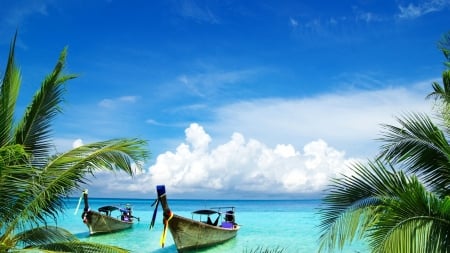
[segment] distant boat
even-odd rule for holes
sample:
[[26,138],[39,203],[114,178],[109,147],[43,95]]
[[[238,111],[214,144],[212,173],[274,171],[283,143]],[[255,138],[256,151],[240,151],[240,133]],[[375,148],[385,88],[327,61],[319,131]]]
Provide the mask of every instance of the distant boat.
[[82,216],[83,223],[85,223],[89,229],[90,235],[102,233],[109,233],[122,230],[131,228],[134,222],[132,218],[140,219],[132,215],[132,210],[130,205],[127,205],[123,208],[111,205],[105,206],[98,208],[98,212],[90,209],[88,202],[88,191],[84,190],[82,196],[84,200],[84,210]]
[[157,192],[158,196],[151,226],[153,226],[157,208],[160,202],[163,209],[164,230],[161,239],[161,244],[163,248],[166,234],[167,227],[168,227],[175,243],[178,252],[182,252],[186,250],[193,250],[201,248],[208,247],[222,243],[235,237],[240,227],[235,221],[235,207],[218,207],[209,209],[199,210],[192,212],[192,219],[183,217],[175,214],[171,211],[168,204],[164,185],[157,185]]

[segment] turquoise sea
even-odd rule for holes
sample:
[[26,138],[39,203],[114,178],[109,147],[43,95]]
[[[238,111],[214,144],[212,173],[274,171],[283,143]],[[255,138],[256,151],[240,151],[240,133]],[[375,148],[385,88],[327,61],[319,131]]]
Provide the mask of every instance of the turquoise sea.
[[[186,217],[191,217],[191,212],[198,209],[221,206],[236,206],[236,221],[242,226],[237,237],[221,245],[198,251],[203,253],[222,252],[254,252],[258,247],[266,249],[284,249],[283,253],[317,252],[319,231],[317,227],[320,221],[317,211],[321,200],[181,200],[169,199],[169,204],[173,212]],[[165,247],[161,249],[160,240],[163,229],[161,207],[158,213],[154,227],[151,231],[149,227],[154,209],[151,205],[154,199],[118,199],[90,198],[89,203],[92,209],[107,205],[120,205],[131,204],[133,208],[133,215],[140,217],[140,221],[134,224],[133,228],[119,232],[108,234],[90,236],[87,228],[81,218],[83,203],[75,215],[78,198],[70,198],[67,203],[67,210],[57,219],[57,225],[69,230],[81,240],[115,245],[125,248],[137,253],[173,253],[177,252],[171,236],[168,231]],[[363,243],[355,243],[345,248],[344,252],[368,252]]]

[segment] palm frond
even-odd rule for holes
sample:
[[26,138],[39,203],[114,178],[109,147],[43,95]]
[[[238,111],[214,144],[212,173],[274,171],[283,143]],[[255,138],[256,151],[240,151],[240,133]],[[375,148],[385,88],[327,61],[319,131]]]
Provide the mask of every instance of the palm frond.
[[96,253],[125,253],[130,251],[120,247],[88,242],[82,242],[68,230],[59,227],[51,226],[44,227],[39,227],[25,231],[16,235],[13,240],[24,246],[24,252],[32,250],[38,250],[42,252],[80,252],[85,253],[89,252]]
[[0,147],[4,146],[12,141],[12,131],[14,124],[14,117],[15,107],[18,96],[21,83],[21,77],[20,72],[15,63],[14,54],[15,43],[17,35],[16,33],[11,43],[8,59],[4,76],[0,84]]
[[75,78],[75,75],[62,75],[62,71],[65,63],[67,48],[64,48],[60,55],[60,57],[52,73],[48,75],[42,83],[40,88],[34,96],[32,101],[26,110],[25,114],[17,126],[15,134],[15,143],[22,144],[24,145],[27,151],[33,155],[33,162],[35,166],[41,166],[45,164],[46,158],[48,158],[50,149],[52,147],[51,136],[51,122],[60,110],[59,106],[63,98],[63,85],[65,81]]
[[14,166],[8,166],[4,168],[8,174],[6,177],[2,177],[3,183],[1,187],[2,193],[1,199],[4,200],[0,213],[2,220],[1,225],[0,244],[10,241],[10,238],[18,231],[22,231],[34,226],[38,226],[38,220],[36,216],[41,218],[43,221],[42,213],[37,209],[30,211],[29,203],[33,201],[33,196],[39,192],[39,185],[35,182],[35,178],[37,178],[42,170],[27,166],[18,165]]
[[37,174],[32,182],[22,186],[24,190],[17,198],[13,207],[15,211],[14,217],[7,225],[6,232],[11,233],[19,228],[32,224],[46,223],[47,218],[56,218],[60,212],[64,210],[65,206],[64,198],[76,189],[80,189],[80,184],[85,183],[84,179],[86,175],[100,170],[123,171],[130,175],[134,175],[133,166],[140,170],[142,165],[141,162],[145,161],[148,156],[148,152],[146,148],[146,141],[137,139],[116,139],[82,146],[59,155],[50,160],[44,168],[38,170]]
[[77,237],[73,235],[70,231],[59,227],[51,226],[41,226],[24,231],[15,235],[13,239],[22,244],[26,247],[33,247],[45,244],[48,244],[60,242],[65,242],[78,241]]
[[0,208],[0,231],[5,232],[5,237],[9,237],[12,231],[8,232],[8,224],[16,218],[16,207],[20,210],[24,209],[25,202],[20,201],[21,197],[19,196],[26,196],[30,194],[27,191],[29,187],[29,181],[37,177],[39,172],[30,167],[26,162],[28,156],[21,145],[8,145],[10,146],[0,147],[0,203],[2,203],[2,208]]
[[22,164],[27,160],[28,156],[28,155],[25,151],[22,145],[16,145],[18,144],[14,145],[0,146],[0,177],[3,175],[2,170],[3,172],[3,168],[12,165],[18,164]]
[[402,172],[394,172],[392,167],[387,167],[379,161],[375,162],[370,162],[366,165],[359,163],[354,164],[351,168],[355,172],[355,176],[349,176],[343,175],[342,178],[332,180],[332,183],[326,195],[322,200],[322,204],[319,210],[319,215],[321,215],[321,222],[319,226],[321,233],[319,240],[320,244],[320,250],[330,250],[336,248],[342,249],[346,243],[350,242],[356,238],[360,238],[366,235],[374,223],[378,218],[380,211],[383,207],[385,198],[394,198],[397,193],[398,189],[402,189],[409,180]]
[[34,249],[38,249],[45,250],[45,252],[63,252],[84,253],[127,253],[131,251],[120,247],[102,244],[86,242],[76,241],[71,242],[64,242],[41,245],[34,247]]
[[435,109],[439,118],[443,120],[446,126],[450,126],[450,70],[448,70],[443,72],[442,77],[443,86],[437,82],[432,83],[433,92],[432,92],[425,98],[433,98],[435,101]]
[[433,82],[432,85],[433,92],[432,92],[426,96],[426,99],[431,99],[448,101],[450,99],[448,96],[447,91],[449,91],[450,93],[449,87],[445,86],[444,87],[442,86],[437,82]]
[[140,162],[146,161],[150,154],[147,149],[147,142],[144,140],[134,138],[130,139],[124,138],[122,139],[115,139],[84,145],[57,156],[46,165],[45,171],[48,172],[53,168],[57,169],[68,168],[70,167],[75,170],[80,170],[91,173],[97,170],[123,171],[133,176],[133,169],[132,165],[135,164],[140,171],[142,165]]
[[444,33],[441,38],[438,42],[437,45],[438,47],[444,55],[445,59],[446,57],[447,62],[445,62],[446,66],[449,67],[450,67],[450,31],[449,31],[445,33]]
[[380,149],[380,153],[379,158],[385,159],[390,162],[403,165],[406,170],[419,176],[429,186],[444,196],[450,193],[450,162],[449,158],[450,150],[450,146],[447,141],[444,134],[426,115],[420,114],[412,114],[408,117],[398,118],[400,127],[389,125],[383,125],[384,131],[380,140],[384,142]]
[[4,226],[4,224],[9,222],[12,218],[14,213],[13,208],[18,198],[27,187],[27,179],[30,179],[34,176],[36,176],[26,163],[21,162],[27,160],[27,155],[21,145],[12,145],[10,146],[0,147],[0,193],[0,203],[2,203],[2,208],[0,208],[0,221],[0,231]]
[[409,184],[406,185],[403,192],[399,191],[397,197],[388,199],[385,203],[386,207],[376,223],[373,227],[371,236],[370,246],[378,252],[447,252],[450,246],[450,238],[447,237],[450,230],[450,202],[448,198],[441,199],[433,193],[428,191],[414,176]]

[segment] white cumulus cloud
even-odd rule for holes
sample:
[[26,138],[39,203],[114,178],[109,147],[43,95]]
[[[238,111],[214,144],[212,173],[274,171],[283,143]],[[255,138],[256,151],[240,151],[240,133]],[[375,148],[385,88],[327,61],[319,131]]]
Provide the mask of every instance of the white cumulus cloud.
[[246,139],[241,133],[233,133],[228,141],[215,147],[211,146],[212,139],[202,126],[193,122],[185,131],[186,137],[184,142],[179,144],[175,150],[163,153],[158,156],[155,163],[145,171],[132,179],[128,177],[114,178],[114,184],[107,183],[111,174],[101,174],[102,180],[95,180],[103,182],[102,188],[121,189],[137,192],[153,194],[156,185],[164,183],[171,195],[190,197],[194,196],[205,197],[217,196],[224,197],[234,197],[247,196],[263,198],[273,196],[298,196],[317,195],[323,192],[329,181],[330,177],[334,177],[347,172],[347,165],[356,159],[345,159],[345,152],[337,150],[330,146],[323,140],[319,139],[306,144],[302,150],[297,150],[292,144],[279,144],[272,148],[255,139]]

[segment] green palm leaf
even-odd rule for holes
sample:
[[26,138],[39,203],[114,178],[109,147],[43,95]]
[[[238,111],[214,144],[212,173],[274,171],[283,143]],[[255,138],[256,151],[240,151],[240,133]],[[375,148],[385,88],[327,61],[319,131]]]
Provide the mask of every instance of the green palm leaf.
[[425,115],[419,114],[412,114],[410,117],[398,118],[400,127],[389,125],[383,125],[384,129],[383,136],[381,140],[385,143],[381,146],[380,157],[388,160],[394,163],[401,163],[404,169],[419,176],[430,188],[444,196],[450,194],[450,162],[449,158],[450,151],[450,147],[443,132]]
[[61,75],[65,63],[67,48],[65,48],[61,53],[60,57],[52,73],[45,79],[40,88],[33,98],[33,100],[27,109],[24,116],[17,126],[15,134],[15,143],[22,144],[27,149],[25,150],[33,155],[33,163],[36,166],[42,166],[45,162],[49,155],[49,151],[52,146],[51,131],[51,122],[52,120],[60,110],[59,105],[62,101],[63,90],[63,84],[68,80],[75,78],[75,75]]
[[432,85],[433,92],[426,96],[427,99],[432,98],[444,104],[450,104],[450,71],[444,71],[442,75],[443,81],[443,86],[442,86],[437,82],[433,82]]
[[68,230],[61,228],[53,226],[46,226],[44,227],[39,227],[33,228],[17,234],[13,237],[15,241],[23,243],[27,247],[33,247],[45,244],[49,244],[59,242],[63,242],[78,241],[77,237],[70,233]]
[[34,181],[23,186],[24,190],[15,201],[15,205],[11,207],[15,212],[14,219],[10,221],[5,229],[5,234],[13,234],[14,231],[22,229],[31,223],[37,224],[46,222],[49,217],[56,218],[58,214],[64,210],[65,206],[64,198],[76,189],[80,189],[80,184],[85,183],[84,179],[87,174],[91,174],[95,171],[103,170],[118,171],[124,171],[130,175],[133,175],[133,164],[139,171],[142,165],[138,162],[147,159],[148,153],[145,147],[146,142],[138,139],[118,139],[116,140],[105,141],[82,146],[59,155],[52,160],[41,170],[35,170],[37,176]]
[[444,34],[438,42],[438,48],[440,49],[447,61],[444,63],[449,69],[450,67],[450,32],[448,32]]
[[45,227],[39,227],[24,232],[17,235],[16,239],[26,245],[22,251],[45,252],[80,252],[84,253],[89,252],[122,253],[130,252],[128,250],[115,246],[111,246],[102,244],[79,241],[76,237],[67,230],[58,227],[50,226]]
[[[442,77],[443,83],[443,87],[437,82],[432,83],[433,92],[432,92],[425,98],[433,98],[436,104],[435,106],[437,111],[439,115],[443,119],[446,126],[450,126],[450,70],[448,70],[443,72]],[[448,61],[447,64],[450,64]]]
[[343,175],[342,179],[334,179],[328,190],[328,194],[322,199],[322,205],[319,210],[321,217],[321,223],[319,227],[321,229],[320,242],[320,250],[330,250],[336,248],[342,249],[345,244],[352,241],[356,238],[361,238],[369,233],[371,227],[377,220],[385,198],[394,198],[397,190],[409,182],[409,180],[402,172],[394,172],[393,167],[387,167],[382,163],[378,161],[374,162],[370,162],[366,165],[360,163],[356,163],[351,167],[355,174],[351,176]]
[[32,249],[40,249],[44,252],[58,252],[91,253],[127,253],[131,251],[116,246],[94,243],[88,243],[78,241],[74,242],[64,242],[41,245]]
[[450,248],[450,239],[447,235],[450,230],[450,198],[441,199],[433,193],[426,190],[424,186],[414,176],[411,181],[403,189],[396,194],[396,198],[389,198],[384,201],[384,210],[382,214],[374,225],[370,239],[371,247],[377,252],[447,252]]
[[20,70],[15,66],[14,55],[14,47],[16,39],[17,32],[11,44],[11,45],[5,72],[4,76],[0,84],[0,147],[6,145],[12,141],[12,136],[11,136],[13,128],[14,116],[15,107],[18,96],[21,83]]

